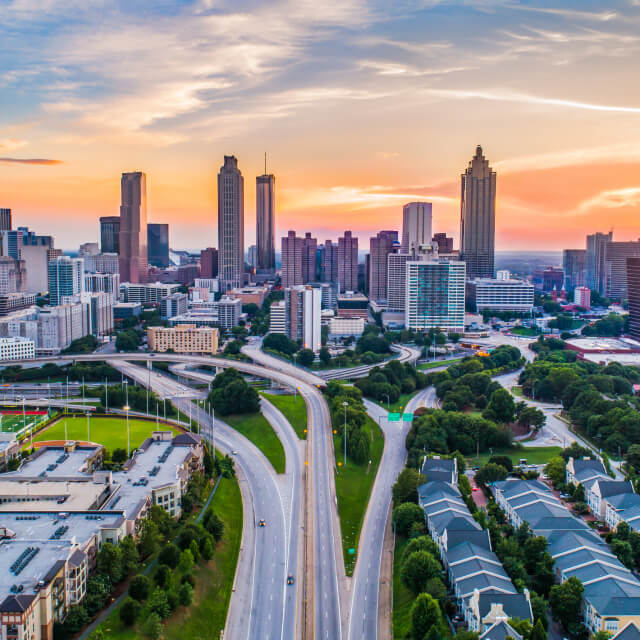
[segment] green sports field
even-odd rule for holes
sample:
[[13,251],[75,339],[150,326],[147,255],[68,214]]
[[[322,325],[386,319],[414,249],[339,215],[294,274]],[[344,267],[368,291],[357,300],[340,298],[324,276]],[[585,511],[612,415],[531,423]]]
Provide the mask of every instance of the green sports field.
[[[125,418],[106,417],[90,418],[89,431],[89,440],[101,444],[111,451],[117,448],[127,449],[127,427]],[[64,416],[54,424],[37,435],[34,441],[59,440],[65,440],[65,420],[67,424],[67,437],[71,440],[87,441],[87,417],[71,417],[65,418]],[[130,443],[132,449],[138,447],[156,428],[156,422],[134,419],[129,419]],[[177,433],[178,431],[160,423],[160,430],[171,430]]]
[[41,422],[48,420],[48,414],[40,415],[31,415],[27,412],[26,416],[23,417],[22,413],[16,414],[2,414],[1,422],[2,432],[9,432],[14,433],[20,431],[24,426],[28,427],[31,425],[37,426]]

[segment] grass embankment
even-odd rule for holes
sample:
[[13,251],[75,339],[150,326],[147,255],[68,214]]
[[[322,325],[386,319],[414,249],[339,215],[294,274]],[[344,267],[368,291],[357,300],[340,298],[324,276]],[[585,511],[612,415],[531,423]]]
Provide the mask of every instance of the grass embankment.
[[[65,440],[65,421],[68,440],[86,441],[89,437],[91,442],[98,442],[111,451],[117,448],[127,449],[127,422],[125,417],[105,417],[89,418],[89,433],[88,433],[86,417],[61,416],[59,420],[45,429],[34,438],[34,442],[52,440]],[[130,443],[131,449],[136,448],[157,429],[155,421],[141,420],[130,418],[129,423]],[[160,430],[170,430],[177,434],[178,431],[165,424],[160,423]]]
[[285,454],[283,446],[272,427],[261,413],[254,414],[236,414],[225,416],[222,418],[227,424],[235,429],[253,443],[262,452],[272,465],[277,473],[284,473],[285,469]]
[[468,457],[468,464],[471,466],[481,466],[487,462],[492,455],[507,455],[516,466],[519,462],[520,458],[526,458],[528,464],[546,464],[550,458],[560,455],[562,448],[553,446],[551,447],[493,448],[493,454],[485,453],[480,454],[479,459],[474,456]]
[[538,331],[527,327],[515,327],[511,330],[511,334],[526,337],[534,337],[540,334]]
[[293,395],[262,393],[262,395],[278,409],[279,409],[291,425],[300,439],[306,439],[307,421],[307,413],[306,404],[303,397],[299,394]]
[[415,598],[411,591],[403,584],[400,578],[400,572],[403,553],[409,540],[397,536],[394,552],[393,573],[393,605],[392,618],[393,638],[404,638],[409,637],[411,630],[410,610]]
[[[384,440],[382,432],[377,424],[371,418],[367,417],[367,421],[361,430],[371,438],[370,451],[371,466],[367,464],[359,465],[351,462],[347,456],[347,464],[339,467],[335,477],[338,511],[340,520],[345,568],[347,575],[352,576],[356,561],[358,544],[361,530],[368,503],[384,447]],[[337,462],[343,463],[344,458],[340,426],[336,426],[338,433],[334,435],[334,448]],[[355,549],[356,553],[349,554],[349,549]]]
[[[197,584],[194,593],[194,602],[189,608],[179,607],[163,626],[163,640],[172,640],[218,638],[225,624],[229,605],[241,541],[243,515],[241,494],[236,478],[223,478],[213,498],[211,505],[217,515],[224,521],[225,527],[222,540],[216,547],[213,558],[207,563],[198,562],[193,569]],[[136,629],[125,627],[120,620],[118,606],[98,628],[111,640],[137,640],[143,636]]]
[[386,400],[381,401],[371,400],[389,412],[393,413],[402,412],[411,398],[415,395],[417,391],[410,394],[401,394],[397,401],[389,404],[387,404]]
[[426,370],[451,365],[462,361],[463,357],[448,360],[432,361],[421,363],[416,366],[420,370]]

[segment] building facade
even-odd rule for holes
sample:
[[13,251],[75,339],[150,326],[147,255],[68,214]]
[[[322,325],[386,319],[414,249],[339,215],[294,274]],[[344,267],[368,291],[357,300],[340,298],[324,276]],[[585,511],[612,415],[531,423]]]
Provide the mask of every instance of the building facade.
[[439,328],[445,331],[463,332],[465,315],[465,284],[466,266],[464,262],[454,261],[411,261],[406,262],[406,292],[405,325],[408,329],[421,330],[433,328]]
[[67,256],[62,256],[50,262],[48,270],[49,276],[48,280],[49,284],[49,299],[51,306],[56,306],[62,304],[64,297],[72,297],[79,296],[84,290],[84,263],[82,258],[71,258]]
[[352,236],[351,231],[345,231],[344,235],[338,239],[338,279],[339,289],[341,293],[348,291],[358,291],[358,238]]
[[368,294],[370,299],[376,301],[380,301],[387,300],[387,284],[388,258],[389,254],[397,250],[398,236],[397,231],[380,231],[376,236],[370,239],[369,278]]
[[606,263],[605,259],[606,251],[606,244],[613,241],[613,232],[605,233],[598,232],[587,236],[586,243],[585,270],[586,286],[604,296],[606,285]]
[[176,284],[153,283],[145,284],[122,283],[120,286],[120,297],[123,302],[133,302],[145,304],[159,304],[163,298],[176,292],[179,290],[180,285]]
[[628,299],[627,274],[627,258],[640,258],[640,239],[639,241],[621,242],[607,242],[605,245],[605,294],[609,299],[621,302]]
[[323,282],[336,283],[338,282],[338,245],[334,243],[330,240],[326,240],[324,244],[322,259],[321,278]]
[[576,287],[583,287],[586,283],[586,249],[567,249],[563,251],[563,268],[565,277],[564,284],[565,290],[570,291]]
[[147,227],[148,257],[149,264],[166,269],[170,264],[169,253],[169,224],[149,223]]
[[629,332],[632,338],[640,341],[640,258],[627,258],[627,271],[629,311]]
[[420,247],[431,243],[432,239],[432,204],[427,202],[412,202],[403,206],[403,223],[401,249],[402,253],[409,253],[414,254],[418,252]]
[[305,285],[316,280],[317,250],[317,239],[312,237],[310,232],[306,232],[303,242],[302,255],[302,280]]
[[317,353],[321,347],[321,291],[317,288],[303,285],[285,289],[285,307],[286,334],[292,340],[300,340],[303,348],[310,349]]
[[446,233],[435,233],[432,239],[437,245],[439,254],[451,254],[453,251],[453,238],[447,236]]
[[115,303],[119,297],[120,289],[120,278],[118,273],[85,273],[84,278],[84,290],[91,293],[99,292],[109,294],[114,302]]
[[12,228],[12,214],[10,208],[0,208],[0,231],[11,230]]
[[146,175],[142,172],[122,173],[121,185],[120,229],[119,234],[119,261],[121,278],[122,282],[141,283],[146,282],[148,264],[147,241],[147,211],[146,188]]
[[263,272],[275,272],[275,175],[266,174],[256,177],[256,236],[257,256],[256,269]]
[[389,253],[387,259],[388,263],[387,270],[387,305],[388,311],[395,312],[405,312],[406,288],[406,263],[413,258],[408,253]]
[[296,236],[296,231],[289,230],[287,237],[282,237],[281,244],[282,274],[282,285],[283,289],[303,284],[303,259],[304,239]]
[[495,212],[496,190],[496,174],[490,167],[482,152],[482,148],[478,145],[476,152],[467,169],[461,176],[461,188],[460,259],[467,264],[467,277],[471,279],[480,278],[493,278],[495,269]]
[[101,254],[86,256],[84,258],[84,267],[86,272],[97,273],[119,274],[119,256],[115,253],[101,253]]
[[218,271],[223,291],[242,286],[244,282],[244,181],[235,156],[224,156],[224,163],[218,175]]
[[575,304],[586,309],[591,309],[591,290],[587,287],[583,286],[579,286],[574,288],[574,304]]
[[211,327],[197,327],[193,324],[183,324],[173,327],[149,327],[146,332],[150,349],[156,352],[165,352],[171,349],[176,353],[197,354],[216,354],[218,350],[218,329]]
[[498,311],[510,311],[520,313],[532,313],[534,302],[534,286],[530,283],[522,280],[510,279],[477,279],[469,282],[469,288],[478,312],[487,309]]
[[177,292],[166,297],[161,300],[160,307],[161,317],[164,319],[169,319],[187,312],[188,302],[188,298],[187,294]]
[[209,247],[201,251],[200,264],[201,265],[200,272],[202,278],[209,279],[217,278],[218,274],[218,253],[217,249]]
[[30,359],[35,357],[35,345],[34,341],[27,338],[19,337],[13,337],[9,338],[0,338],[0,360],[21,360]]
[[100,236],[101,240],[100,245],[101,249],[101,253],[112,253],[119,254],[120,246],[119,238],[120,230],[120,216],[105,216],[100,218]]

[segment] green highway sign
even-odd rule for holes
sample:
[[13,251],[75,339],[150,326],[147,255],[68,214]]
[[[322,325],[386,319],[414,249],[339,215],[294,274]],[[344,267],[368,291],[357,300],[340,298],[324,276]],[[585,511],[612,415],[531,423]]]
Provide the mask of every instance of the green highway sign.
[[402,416],[402,421],[405,422],[412,422],[414,413],[404,413]]
[[388,420],[389,422],[393,422],[400,421],[401,419],[401,414],[399,413],[389,413],[388,416]]
[[349,548],[348,550],[348,554],[353,555],[355,555],[355,548]]

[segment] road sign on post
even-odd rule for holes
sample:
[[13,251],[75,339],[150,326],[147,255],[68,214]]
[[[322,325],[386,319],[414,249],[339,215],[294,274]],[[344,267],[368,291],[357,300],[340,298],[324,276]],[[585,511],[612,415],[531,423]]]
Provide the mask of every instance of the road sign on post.
[[395,422],[400,421],[401,417],[401,414],[399,413],[389,413],[388,416],[388,421],[391,422]]
[[403,413],[402,417],[402,421],[405,422],[412,422],[414,414],[412,413]]

